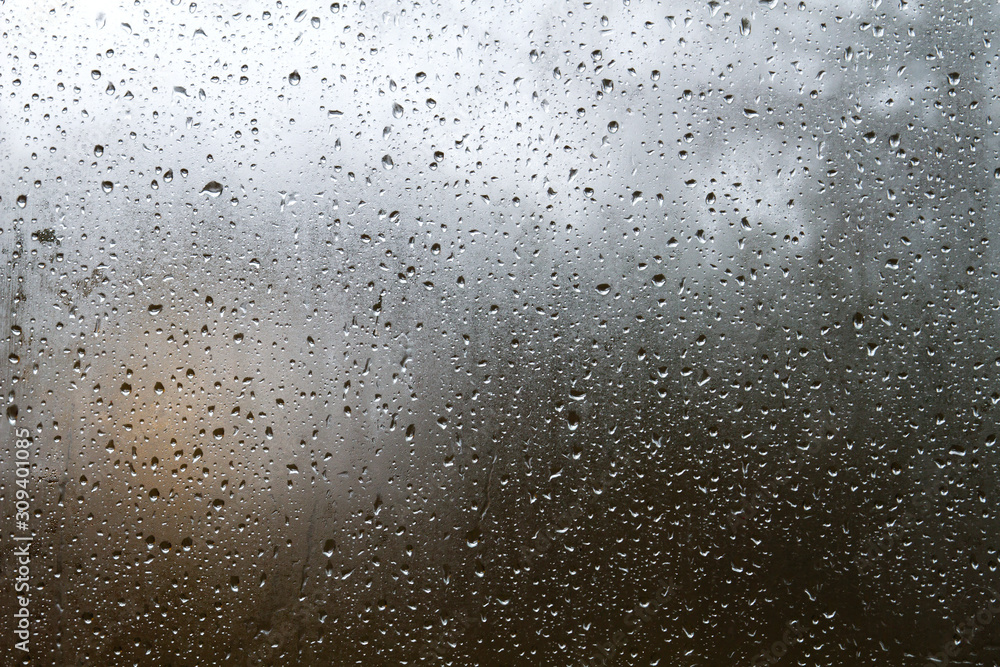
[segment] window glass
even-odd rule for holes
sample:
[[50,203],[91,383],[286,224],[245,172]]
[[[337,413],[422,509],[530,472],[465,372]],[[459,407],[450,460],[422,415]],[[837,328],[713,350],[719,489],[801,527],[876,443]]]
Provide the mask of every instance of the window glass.
[[0,192],[6,432],[0,494],[4,525],[3,644],[11,663],[65,665],[858,665],[991,664],[1000,658],[997,585],[997,252],[996,18],[990,4],[870,0],[761,2],[215,2],[80,2],[0,5]]

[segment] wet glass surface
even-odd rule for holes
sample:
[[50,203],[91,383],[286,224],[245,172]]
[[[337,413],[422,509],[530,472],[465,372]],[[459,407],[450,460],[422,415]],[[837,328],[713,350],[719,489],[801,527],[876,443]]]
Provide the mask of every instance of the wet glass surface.
[[[0,87],[0,249],[5,270],[0,321],[9,357],[0,374],[8,423],[0,490],[5,546],[0,647],[11,664],[78,665],[988,665],[1000,660],[997,583],[998,255],[997,23],[989,3],[843,2],[226,3],[140,2],[0,6],[4,61]],[[31,613],[29,653],[18,649],[17,610]],[[16,588],[23,544],[31,544],[26,591]]]

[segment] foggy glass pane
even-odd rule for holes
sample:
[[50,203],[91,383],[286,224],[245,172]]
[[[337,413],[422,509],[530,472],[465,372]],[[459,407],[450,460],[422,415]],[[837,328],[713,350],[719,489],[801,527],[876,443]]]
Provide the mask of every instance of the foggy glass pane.
[[997,14],[992,4],[868,0],[780,2],[219,2],[82,0],[54,5],[12,1],[0,6],[0,236],[6,435],[0,454],[2,664],[67,665],[1000,665],[996,440],[1000,383],[998,259]]

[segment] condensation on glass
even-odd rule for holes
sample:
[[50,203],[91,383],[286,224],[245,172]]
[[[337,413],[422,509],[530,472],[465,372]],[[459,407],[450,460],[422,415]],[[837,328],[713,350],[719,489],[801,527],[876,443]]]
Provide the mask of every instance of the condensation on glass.
[[15,648],[18,488],[15,434],[30,432],[30,660],[45,665],[858,665],[991,664],[1000,658],[997,558],[998,262],[997,14],[990,3],[919,3],[912,0],[725,2],[131,2],[7,3],[0,8],[0,178],[5,424],[0,496],[4,537],[0,648],[12,665],[27,658]]

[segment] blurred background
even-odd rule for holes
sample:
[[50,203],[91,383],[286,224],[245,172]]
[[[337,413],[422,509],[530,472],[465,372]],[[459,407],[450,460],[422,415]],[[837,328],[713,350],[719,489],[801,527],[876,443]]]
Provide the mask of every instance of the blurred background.
[[[803,2],[190,2],[183,0],[41,4],[9,0],[0,7],[0,250],[4,267],[0,324],[9,357],[0,372],[11,444],[15,426],[32,431],[32,665],[116,665],[996,665],[1000,659],[996,437],[1000,383],[998,250],[997,11],[991,3]],[[12,665],[28,658],[13,649],[13,444],[0,473],[5,538],[0,646]]]

